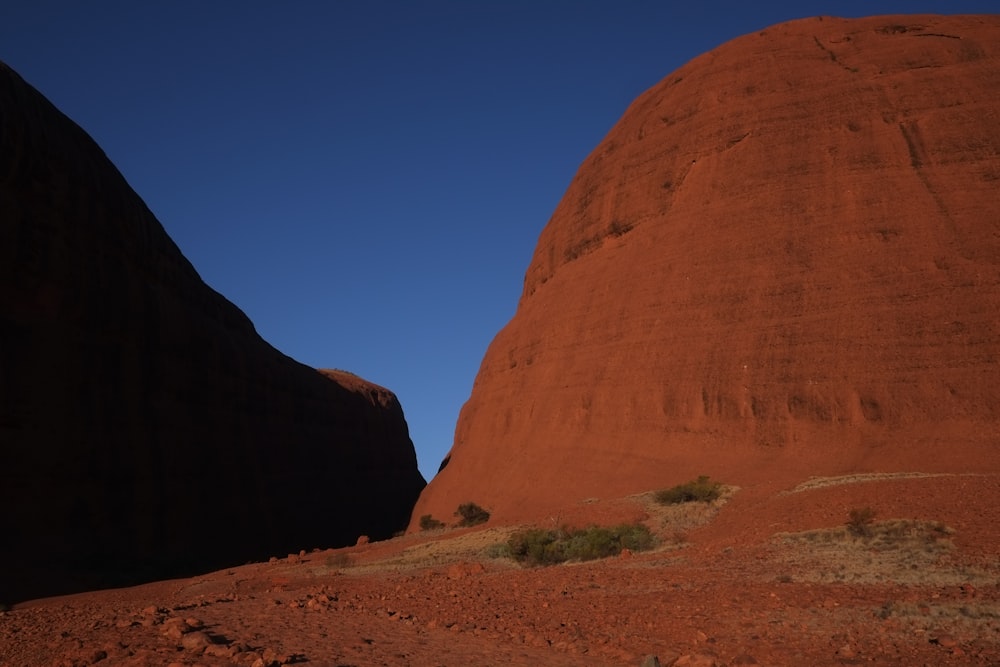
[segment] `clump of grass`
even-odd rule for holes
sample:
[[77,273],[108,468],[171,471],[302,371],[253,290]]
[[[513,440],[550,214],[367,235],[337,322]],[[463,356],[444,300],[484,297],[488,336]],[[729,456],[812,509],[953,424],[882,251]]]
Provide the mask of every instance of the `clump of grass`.
[[569,561],[586,561],[619,555],[625,548],[631,551],[645,551],[655,546],[655,539],[646,526],[641,524],[622,524],[614,527],[593,526],[582,529],[530,529],[516,532],[508,539],[507,546],[511,557],[524,564],[535,566],[551,565]]
[[710,481],[709,477],[703,475],[692,481],[659,491],[655,494],[655,498],[658,503],[665,505],[670,505],[691,502],[711,502],[719,498],[722,494],[722,485],[717,482]]
[[446,524],[434,518],[429,514],[420,516],[419,524],[421,529],[425,531],[443,528]]
[[460,517],[459,526],[465,527],[478,525],[488,522],[491,513],[474,503],[469,502],[460,504],[454,516]]

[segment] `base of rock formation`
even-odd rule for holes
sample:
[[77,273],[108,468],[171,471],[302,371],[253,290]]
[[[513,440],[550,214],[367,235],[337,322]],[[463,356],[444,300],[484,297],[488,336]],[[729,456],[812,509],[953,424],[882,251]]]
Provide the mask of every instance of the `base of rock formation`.
[[[996,502],[1000,477],[977,474],[933,476],[910,469],[893,475],[824,479],[785,479],[734,489],[722,505],[685,507],[671,513],[650,504],[646,495],[565,505],[553,520],[581,525],[643,520],[662,541],[659,549],[604,560],[531,569],[491,555],[514,527],[490,524],[472,529],[446,528],[340,550],[279,554],[269,562],[246,565],[187,579],[29,602],[0,615],[0,664],[128,666],[298,664],[343,665],[649,665],[654,655],[661,665],[997,664],[1000,660],[1000,511]],[[904,520],[942,526],[937,534],[915,541],[901,533],[884,542],[864,544],[826,537],[842,530],[852,508],[872,508],[878,521]]]

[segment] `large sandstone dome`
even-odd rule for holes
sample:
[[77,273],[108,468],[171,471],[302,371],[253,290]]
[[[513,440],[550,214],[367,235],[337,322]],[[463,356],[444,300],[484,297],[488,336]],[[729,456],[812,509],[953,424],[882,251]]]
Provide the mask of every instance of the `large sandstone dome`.
[[736,39],[688,63],[637,99],[582,166],[540,237],[515,317],[492,341],[458,423],[453,448],[413,512],[449,519],[458,502],[476,501],[502,519],[540,515],[567,503],[658,488],[703,473],[737,483],[854,471],[997,471],[1000,443],[1000,16],[898,16],[848,20],[824,17],[792,22]]

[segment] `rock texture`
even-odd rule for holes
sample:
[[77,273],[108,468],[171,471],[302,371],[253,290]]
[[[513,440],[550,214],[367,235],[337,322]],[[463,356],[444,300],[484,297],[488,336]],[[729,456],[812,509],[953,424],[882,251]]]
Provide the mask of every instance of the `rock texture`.
[[353,544],[360,534],[383,538],[404,527],[423,482],[400,405],[390,392],[343,372],[317,372],[277,352],[259,337],[243,313],[204,284],[136,194],[88,136],[6,66],[0,65],[0,504],[2,508],[0,602],[181,574],[314,547]]
[[447,519],[459,502],[476,501],[500,519],[542,515],[563,503],[659,488],[704,473],[740,484],[785,473],[820,474],[858,470],[997,470],[1000,460],[1000,97],[1000,17],[996,16],[898,16],[848,20],[823,17],[787,23],[731,41],[685,65],[638,98],[581,167],[539,239],[516,314],[490,345],[458,423],[453,448],[413,512]]

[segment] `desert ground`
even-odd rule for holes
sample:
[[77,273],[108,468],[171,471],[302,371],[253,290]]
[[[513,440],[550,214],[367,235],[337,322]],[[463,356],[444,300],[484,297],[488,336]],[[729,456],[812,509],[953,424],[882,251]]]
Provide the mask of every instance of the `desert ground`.
[[[536,523],[536,527],[643,522],[659,538],[655,549],[606,559],[527,568],[502,555],[502,546],[519,526],[446,527],[337,550],[310,549],[191,578],[21,603],[0,614],[0,665],[46,665],[325,665],[820,665],[1000,665],[1000,509],[997,505],[1000,475],[927,474],[905,471],[726,488],[719,500],[663,506],[649,493],[615,499],[590,499]],[[851,512],[868,508],[875,514],[861,535],[849,530]]]

